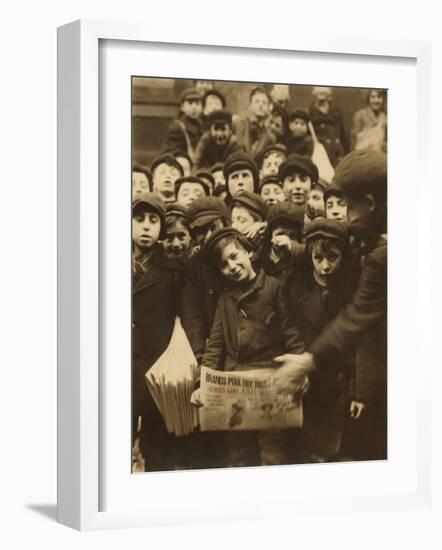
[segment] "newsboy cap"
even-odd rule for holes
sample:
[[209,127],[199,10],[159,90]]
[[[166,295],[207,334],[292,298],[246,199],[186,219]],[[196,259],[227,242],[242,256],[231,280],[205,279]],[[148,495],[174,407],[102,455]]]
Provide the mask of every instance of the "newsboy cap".
[[213,264],[215,259],[214,256],[215,245],[224,238],[229,237],[235,237],[241,244],[246,250],[250,252],[253,248],[249,240],[241,233],[236,229],[232,227],[228,227],[226,228],[221,228],[214,231],[203,245],[203,254],[206,261]]
[[265,185],[269,184],[273,184],[277,185],[282,188],[282,184],[278,177],[275,175],[267,175],[269,176],[265,176],[260,182],[258,191],[260,194],[262,190]]
[[296,119],[300,119],[305,121],[307,124],[310,120],[310,117],[308,112],[302,109],[297,109],[293,111],[292,111],[289,116],[289,122],[291,122]]
[[196,88],[187,88],[182,91],[182,92],[180,96],[180,104],[187,100],[201,100],[202,102],[203,97],[200,93]]
[[259,167],[262,167],[263,162],[270,154],[275,153],[279,153],[286,157],[287,155],[287,149],[285,145],[278,143],[270,145],[263,149],[256,157],[256,161]]
[[341,244],[341,248],[345,250],[348,245],[349,239],[348,231],[345,224],[336,220],[323,218],[324,217],[317,217],[305,228],[304,236],[306,243],[318,238],[325,238],[337,240]]
[[133,216],[137,215],[137,212],[145,210],[154,211],[160,218],[161,227],[160,232],[159,239],[161,240],[166,237],[166,208],[165,204],[161,198],[158,193],[152,192],[148,192],[140,194],[132,203],[132,214]]
[[268,231],[271,231],[279,225],[294,227],[301,230],[301,235],[304,225],[304,217],[305,213],[303,208],[291,202],[281,202],[270,207],[267,217],[268,225]]
[[258,173],[258,169],[253,157],[249,154],[241,151],[237,151],[228,156],[224,163],[223,170],[224,175],[227,183],[230,174],[238,170],[245,169],[250,170],[252,174],[254,182],[254,187],[256,192],[259,178]]
[[343,191],[347,194],[370,192],[383,195],[386,199],[387,183],[387,157],[385,153],[373,150],[364,149],[353,151],[345,156],[339,163],[336,168],[332,184]]
[[292,153],[294,154],[289,155],[285,161],[280,165],[278,173],[278,178],[282,181],[289,175],[293,172],[300,171],[308,175],[311,179],[312,183],[316,183],[319,178],[319,174],[318,169],[308,156]]
[[223,109],[217,110],[211,112],[207,117],[207,122],[208,126],[218,123],[225,123],[232,127],[232,115],[230,111]]
[[230,222],[230,213],[224,202],[220,198],[209,196],[211,197],[203,197],[195,200],[188,206],[188,210],[190,226],[192,229],[204,226],[212,222],[217,219],[221,218],[228,223]]
[[241,206],[254,213],[259,216],[263,220],[265,220],[267,215],[268,207],[261,197],[255,193],[243,190],[233,197],[231,204],[231,208],[237,206]]

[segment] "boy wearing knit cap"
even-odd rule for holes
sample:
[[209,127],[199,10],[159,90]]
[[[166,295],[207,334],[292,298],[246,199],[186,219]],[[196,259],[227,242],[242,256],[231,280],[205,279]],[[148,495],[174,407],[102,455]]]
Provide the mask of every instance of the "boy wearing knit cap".
[[[305,230],[306,253],[309,277],[304,279],[304,288],[301,293],[289,278],[292,308],[308,349],[324,327],[332,321],[343,307],[350,301],[353,289],[349,275],[349,238],[347,230],[344,225],[336,221],[317,217]],[[331,355],[325,359],[326,363],[320,372],[316,372],[310,376],[310,388],[304,399],[304,424],[303,428],[306,457],[307,462],[323,462],[337,460],[341,454],[345,424],[350,415],[348,410],[350,386],[354,378],[354,353],[341,355]]]
[[176,202],[186,208],[195,200],[210,195],[210,189],[206,182],[199,177],[195,176],[179,177],[175,183],[175,188]]
[[181,459],[175,438],[167,433],[163,420],[147,389],[144,377],[146,372],[167,348],[173,331],[176,316],[178,312],[179,296],[182,286],[183,274],[181,266],[176,262],[166,257],[159,241],[166,237],[166,221],[165,204],[156,193],[145,193],[134,200],[132,207],[132,241],[133,245],[132,266],[132,340],[133,344],[132,381],[133,416],[132,433],[134,448],[141,451],[146,471],[174,469]]
[[285,202],[286,198],[282,188],[282,186],[277,176],[265,176],[260,182],[258,191],[261,197],[268,206],[271,206],[280,202]]
[[[226,288],[219,300],[206,351],[201,364],[213,369],[246,371],[261,368],[273,368],[273,358],[278,350],[283,349],[298,353],[303,352],[304,344],[286,302],[282,284],[276,279],[265,274],[264,270],[256,271],[252,264],[250,244],[244,236],[233,228],[226,228],[214,232],[204,245],[204,254],[208,262],[216,268],[225,281]],[[293,459],[293,433],[297,430],[283,429],[246,432],[225,432],[228,466],[233,467],[259,465],[289,464]],[[193,400],[199,403],[199,391],[195,390]]]
[[311,161],[309,157],[296,154],[291,154],[279,167],[278,177],[282,184],[287,200],[305,209],[308,197],[313,185],[318,182],[319,178],[318,170],[315,164]]
[[325,216],[328,219],[334,219],[341,222],[347,222],[347,203],[343,192],[334,185],[329,187],[324,191],[323,198],[324,200]]
[[355,399],[351,404],[350,415],[357,421],[360,435],[359,447],[354,450],[354,457],[364,459],[387,459],[387,233],[387,159],[385,154],[377,151],[362,150],[349,153],[337,166],[333,183],[342,190],[347,201],[349,230],[364,255],[361,272],[356,290],[350,302],[321,333],[310,346],[310,352],[299,356],[284,356],[278,359],[285,364],[281,373],[285,378],[281,380],[281,389],[289,390],[291,381],[309,372],[326,368],[327,358],[335,354],[345,354],[355,346],[356,354]]
[[193,162],[197,145],[203,133],[203,124],[201,119],[202,109],[202,95],[196,88],[187,88],[182,93],[180,97],[180,111],[177,119],[170,126],[165,139],[164,150],[169,151],[179,150],[187,152]]
[[224,163],[223,171],[226,182],[227,190],[228,194],[233,198],[240,191],[256,192],[259,178],[257,166],[252,156],[246,153],[240,152],[236,152],[229,156]]
[[204,133],[199,142],[195,152],[195,161],[194,166],[196,170],[202,167],[207,168],[218,162],[224,162],[228,156],[236,151],[243,150],[232,133],[232,115],[228,110],[213,110],[207,117],[207,126],[208,130]]
[[175,195],[175,184],[177,179],[183,176],[183,169],[181,165],[173,155],[169,154],[165,154],[155,159],[151,166],[152,177],[153,181],[152,186],[152,190],[160,195],[162,200],[166,203],[174,202],[176,198]]
[[188,256],[191,246],[191,238],[189,224],[189,216],[186,208],[178,203],[172,203],[167,205],[166,210],[166,237],[163,242],[164,249],[167,256],[184,259]]
[[310,121],[310,117],[306,111],[298,109],[292,112],[289,117],[289,134],[287,142],[287,153],[289,154],[296,153],[300,155],[304,155],[311,157],[313,153],[313,141],[309,131],[308,124]]
[[259,175],[260,179],[270,175],[277,175],[278,173],[279,167],[282,163],[287,157],[286,147],[282,144],[278,143],[277,144],[273,144],[265,148],[257,158],[257,162],[259,169]]

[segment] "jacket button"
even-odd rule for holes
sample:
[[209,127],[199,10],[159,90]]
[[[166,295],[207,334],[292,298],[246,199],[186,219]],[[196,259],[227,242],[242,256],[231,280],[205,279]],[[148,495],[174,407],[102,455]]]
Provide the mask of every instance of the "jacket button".
[[215,294],[214,293],[214,289],[210,288],[208,290],[208,294],[211,295]]
[[132,328],[136,328],[136,324],[134,323],[132,323]]

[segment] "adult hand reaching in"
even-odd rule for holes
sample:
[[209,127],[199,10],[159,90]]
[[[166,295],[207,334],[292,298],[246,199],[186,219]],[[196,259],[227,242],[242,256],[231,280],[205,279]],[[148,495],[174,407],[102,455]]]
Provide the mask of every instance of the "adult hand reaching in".
[[306,352],[302,354],[285,354],[274,358],[274,362],[281,363],[281,366],[275,374],[277,378],[276,382],[276,386],[279,392],[284,393],[291,393],[299,396],[300,393],[304,393],[308,388],[305,383],[308,374],[316,368],[314,362],[313,357],[311,353]]

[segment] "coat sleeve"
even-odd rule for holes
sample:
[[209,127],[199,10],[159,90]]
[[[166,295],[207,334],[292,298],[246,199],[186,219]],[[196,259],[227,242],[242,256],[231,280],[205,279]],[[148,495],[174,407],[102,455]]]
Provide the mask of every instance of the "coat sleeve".
[[285,352],[288,353],[299,354],[305,351],[304,339],[295,319],[295,317],[290,307],[288,295],[286,287],[282,282],[279,281],[276,290],[276,300],[278,317],[280,322],[281,329],[284,339]]
[[224,363],[225,353],[224,335],[223,331],[221,311],[223,302],[223,298],[221,297],[218,303],[206,351],[202,360],[202,365],[214,369],[221,370]]
[[320,366],[328,356],[338,353],[346,353],[368,329],[385,319],[387,311],[387,247],[382,247],[367,255],[355,294],[352,300],[322,332],[314,342],[311,348],[316,363]]
[[209,135],[206,133],[204,133],[199,141],[195,150],[194,165],[194,169],[197,170],[206,166],[208,166],[208,162],[206,160],[206,153],[209,139]]
[[177,121],[174,121],[170,126],[166,135],[164,146],[164,151],[170,151],[179,150],[187,153],[187,145],[184,133]]
[[351,133],[351,150],[354,150],[355,147],[357,142],[357,138],[359,133],[363,128],[363,116],[361,112],[362,111],[357,111],[354,116],[353,121],[353,123]]
[[203,305],[201,301],[196,282],[192,277],[192,274],[188,271],[185,276],[183,287],[181,294],[180,307],[180,312],[183,326],[193,351],[199,363],[205,351],[207,336]]

